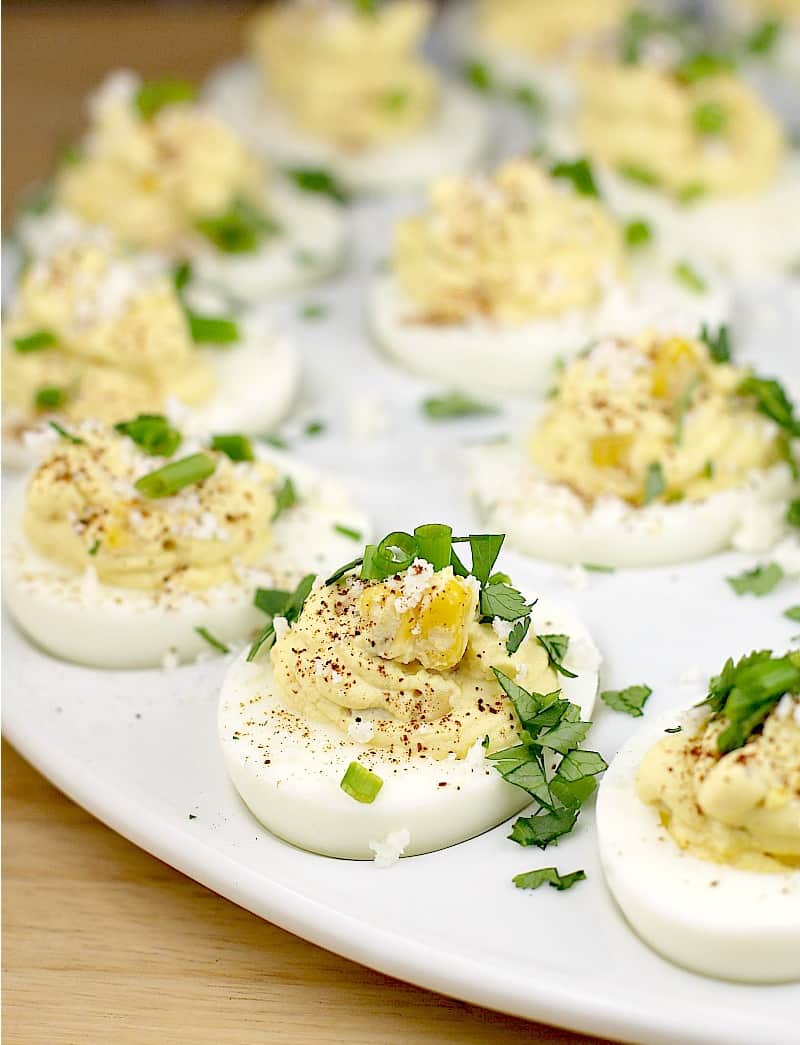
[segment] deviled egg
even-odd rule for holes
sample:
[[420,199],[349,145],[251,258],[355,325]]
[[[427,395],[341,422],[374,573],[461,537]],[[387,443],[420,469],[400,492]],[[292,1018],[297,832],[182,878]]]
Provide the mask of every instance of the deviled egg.
[[264,315],[254,310],[237,316],[197,313],[184,300],[166,263],[155,254],[121,254],[104,232],[96,232],[30,264],[21,277],[3,332],[3,462],[17,466],[32,464],[36,455],[26,436],[49,420],[69,424],[91,418],[114,424],[142,412],[179,411],[188,430],[266,432],[288,412],[299,378],[299,357],[286,341],[274,335]]
[[624,231],[599,199],[590,167],[584,162],[547,166],[531,158],[509,161],[492,176],[450,177],[433,184],[425,212],[400,221],[395,229],[390,271],[376,276],[370,302],[370,324],[381,347],[407,368],[461,390],[479,394],[542,392],[547,388],[555,360],[572,357],[601,336],[639,329],[647,321],[658,323],[676,313],[692,317],[693,328],[701,318],[716,323],[726,318],[728,295],[711,288],[702,296],[687,290],[669,275],[634,261],[634,278],[629,280]]
[[266,8],[254,17],[249,30],[250,58],[224,69],[211,80],[207,93],[215,109],[266,155],[279,163],[330,175],[352,191],[383,192],[420,185],[448,170],[470,169],[484,151],[489,131],[485,108],[465,88],[446,82],[416,51],[434,13],[429,0],[387,0],[365,5],[342,0],[293,0]]
[[674,711],[646,725],[615,757],[599,789],[596,814],[600,855],[608,885],[632,928],[651,946],[672,961],[707,975],[742,981],[770,982],[800,979],[800,653],[777,656],[765,651],[727,662],[720,675],[711,679],[708,699],[700,706],[681,713]]
[[[431,524],[408,533],[394,533],[328,578],[274,601],[274,618],[253,646],[231,666],[222,689],[219,713],[220,741],[231,780],[255,816],[275,834],[305,849],[328,856],[389,862],[392,856],[427,853],[473,837],[515,814],[538,794],[572,826],[581,801],[593,790],[593,777],[606,766],[598,755],[579,769],[572,757],[560,772],[547,750],[566,756],[589,727],[577,720],[591,712],[597,687],[598,651],[572,612],[513,588],[506,577],[492,573],[503,536],[472,536],[472,573],[462,565],[460,542],[445,525]],[[569,744],[537,736],[535,757],[520,738],[520,721],[534,718],[543,713],[532,730],[571,723]]]
[[24,249],[35,258],[52,252],[54,246],[71,239],[85,226],[102,226],[124,247],[158,251],[192,263],[195,280],[219,289],[232,300],[250,302],[317,279],[333,271],[341,262],[346,242],[345,224],[337,203],[305,192],[277,176],[207,107],[195,101],[192,84],[172,81],[144,82],[131,72],[113,73],[89,100],[90,129],[83,142],[55,176],[50,204],[38,213],[22,215],[17,232]]
[[[737,277],[785,273],[800,254],[800,227],[786,218],[800,209],[800,160],[792,155],[778,119],[756,93],[721,60],[701,53],[666,71],[642,65],[593,64],[583,70],[581,102],[576,122],[577,150],[588,154],[596,164],[605,199],[615,214],[644,219],[651,225],[653,245],[674,262],[677,274],[709,262],[725,276]],[[559,132],[553,133],[556,144],[566,145]]]
[[800,422],[778,381],[762,379],[729,363],[727,331],[715,335],[705,332],[705,339],[648,332],[635,337],[602,341],[566,368],[526,439],[471,449],[469,487],[491,525],[505,531],[513,545],[541,559],[612,566],[646,566],[691,561],[732,546],[757,552],[773,545],[785,531],[788,504],[798,491],[796,464]]
[[286,456],[252,443],[240,434],[222,433],[203,443],[183,437],[163,416],[146,414],[110,428],[89,420],[68,428],[55,424],[49,454],[8,501],[4,547],[4,592],[9,611],[24,632],[48,652],[71,661],[104,668],[152,667],[187,660],[209,649],[247,640],[264,619],[253,598],[257,587],[294,586],[304,574],[329,567],[347,553],[365,522],[336,483],[316,476]]

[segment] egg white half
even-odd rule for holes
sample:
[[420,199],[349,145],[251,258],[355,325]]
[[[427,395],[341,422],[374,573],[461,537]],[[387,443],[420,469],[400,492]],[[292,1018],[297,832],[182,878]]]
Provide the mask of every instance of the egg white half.
[[[231,345],[198,346],[196,350],[212,368],[217,378],[217,389],[209,402],[197,407],[189,407],[176,400],[169,405],[168,411],[186,434],[224,433],[263,434],[272,430],[290,410],[298,389],[301,371],[300,358],[296,348],[283,337],[276,336],[263,310],[237,315],[241,340]],[[43,422],[6,406],[3,411],[2,461],[4,466],[16,469],[31,468],[39,460]]]
[[644,941],[669,960],[705,975],[741,981],[760,982],[787,981],[800,978],[800,871],[777,874],[744,871],[701,859],[681,850],[660,822],[657,810],[639,800],[635,790],[635,775],[645,754],[664,734],[664,730],[683,723],[686,715],[675,710],[644,725],[622,748],[603,777],[597,798],[596,821],[600,857],[608,886],[627,920]]
[[201,626],[226,645],[241,643],[265,623],[265,616],[252,605],[256,587],[293,588],[306,572],[324,574],[352,558],[359,545],[333,528],[338,524],[369,534],[367,520],[352,504],[345,490],[335,481],[321,477],[286,455],[258,446],[258,457],[275,462],[294,481],[300,503],[285,512],[274,524],[273,541],[258,568],[242,568],[236,581],[200,592],[164,591],[147,592],[101,584],[91,568],[79,576],[34,553],[22,530],[24,491],[22,482],[7,502],[3,562],[4,599],[12,616],[24,632],[47,652],[69,661],[102,668],[146,668],[191,660],[211,648],[195,629]]
[[258,69],[252,63],[241,61],[223,67],[207,83],[207,98],[210,106],[256,149],[273,162],[291,167],[323,167],[351,190],[360,193],[386,193],[424,185],[434,177],[471,169],[486,151],[490,131],[489,116],[484,105],[467,90],[452,83],[442,82],[441,100],[437,114],[429,127],[397,144],[352,152],[310,136],[296,127],[283,110],[266,98]]
[[[243,304],[257,304],[266,299],[317,282],[336,271],[343,263],[349,243],[349,234],[343,208],[329,199],[301,191],[277,177],[266,186],[267,211],[280,227],[280,232],[266,238],[257,251],[242,253],[224,253],[197,237],[187,255],[192,263],[193,277],[201,283],[223,292],[228,299]],[[34,259],[44,258],[60,248],[83,238],[97,234],[98,227],[89,225],[67,209],[54,204],[42,214],[23,214],[17,222],[15,233],[24,252]]]
[[[256,818],[275,834],[301,848],[324,855],[352,859],[371,859],[375,854],[369,843],[381,843],[391,835],[409,834],[403,855],[418,855],[450,846],[486,831],[523,809],[530,802],[528,795],[503,780],[476,744],[464,760],[421,757],[398,761],[351,740],[325,724],[309,722],[283,709],[273,693],[273,678],[268,655],[248,664],[243,653],[230,667],[222,689],[219,710],[219,735],[226,766],[237,790]],[[578,677],[560,679],[564,697],[580,706],[584,719],[591,715],[596,693],[600,655],[584,625],[571,610],[541,598],[534,609],[533,624],[538,633],[567,633],[571,640],[565,663]],[[349,764],[356,759],[383,779],[383,787],[372,804],[361,804],[342,791],[339,784]]]
[[591,507],[567,486],[553,481],[538,471],[519,441],[475,447],[467,453],[468,487],[489,527],[506,534],[510,545],[536,558],[572,564],[585,563],[613,567],[638,567],[674,564],[701,559],[730,547],[758,553],[772,546],[784,532],[787,504],[799,488],[787,465],[781,463],[764,472],[753,473],[743,487],[719,492],[701,501],[635,507],[615,497],[598,498]]
[[404,294],[390,272],[375,278],[368,303],[370,327],[379,346],[397,362],[412,371],[453,388],[479,396],[513,394],[543,394],[552,382],[554,363],[573,358],[599,338],[611,335],[633,334],[645,328],[661,328],[696,333],[703,321],[715,326],[729,318],[730,298],[726,291],[715,287],[702,296],[685,292],[675,281],[653,273],[640,275],[632,287],[610,281],[600,303],[589,309],[573,310],[557,317],[542,319],[517,326],[501,326],[479,317],[467,323],[449,325],[427,324],[413,319],[417,308]]

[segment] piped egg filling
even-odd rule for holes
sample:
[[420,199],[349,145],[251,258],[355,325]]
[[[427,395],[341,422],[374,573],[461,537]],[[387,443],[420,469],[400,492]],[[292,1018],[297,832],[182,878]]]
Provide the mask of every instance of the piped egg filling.
[[435,573],[431,565],[418,560],[403,574],[378,582],[352,579],[336,587],[323,586],[311,591],[299,620],[275,644],[270,654],[277,697],[289,709],[302,718],[330,724],[344,736],[358,737],[367,748],[377,749],[401,760],[418,756],[463,758],[476,742],[488,737],[487,750],[493,751],[515,743],[517,722],[492,670],[496,668],[534,691],[548,694],[559,687],[545,650],[531,638],[510,655],[504,637],[489,623],[480,623],[476,579],[456,577],[450,567]]
[[686,728],[659,741],[645,754],[636,776],[636,791],[642,802],[654,806],[673,840],[682,849],[699,858],[748,871],[785,873],[789,869],[800,868],[800,701],[786,693],[744,745],[728,752],[719,746],[727,724],[725,720],[704,715],[694,729]]
[[262,73],[264,88],[305,132],[352,152],[392,144],[411,136],[430,121],[439,97],[435,73],[415,53],[433,15],[430,6],[421,0],[399,0],[367,10],[340,0],[272,4],[254,18],[250,28],[250,48]]
[[642,65],[589,64],[582,72],[582,99],[577,130],[583,145],[593,159],[637,183],[666,191],[681,200],[731,195],[755,195],[773,184],[786,152],[785,136],[776,117],[750,87],[723,66],[711,65],[700,55],[669,71]]
[[785,436],[775,422],[758,410],[753,394],[748,394],[747,372],[727,362],[715,362],[706,343],[700,339],[647,333],[635,338],[604,342],[570,364],[563,372],[548,406],[529,437],[528,448],[531,460],[544,476],[568,487],[588,503],[607,494],[637,506],[658,501],[701,500],[719,492],[743,485],[752,471],[769,469],[786,456]]
[[618,33],[626,16],[633,7],[633,0],[611,0],[601,3],[591,0],[565,0],[557,3],[526,0],[478,0],[478,24],[482,33],[492,43],[509,50],[522,51],[536,59],[542,60],[575,57],[608,43]]
[[572,186],[551,178],[532,161],[516,160],[503,165],[495,175],[442,179],[432,187],[426,212],[402,221],[396,226],[392,267],[398,284],[415,309],[410,321],[438,325],[461,324],[477,316],[502,324],[515,325],[591,306],[598,301],[609,283],[623,274],[623,249],[621,232],[598,199],[574,192]]
[[171,397],[191,406],[206,403],[218,387],[215,373],[203,356],[197,353],[184,310],[170,278],[157,258],[145,255],[122,256],[100,237],[65,246],[46,259],[33,262],[22,277],[3,339],[3,401],[24,424],[57,414],[71,422],[92,418],[112,423],[141,412],[162,410]]

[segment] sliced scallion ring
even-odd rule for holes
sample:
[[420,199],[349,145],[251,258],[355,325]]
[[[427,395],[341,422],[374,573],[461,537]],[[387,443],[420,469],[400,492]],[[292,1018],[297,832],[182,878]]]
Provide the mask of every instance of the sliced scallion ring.
[[202,481],[214,473],[217,464],[209,454],[200,452],[170,463],[139,478],[134,485],[138,491],[147,497],[155,499],[173,495],[186,486]]

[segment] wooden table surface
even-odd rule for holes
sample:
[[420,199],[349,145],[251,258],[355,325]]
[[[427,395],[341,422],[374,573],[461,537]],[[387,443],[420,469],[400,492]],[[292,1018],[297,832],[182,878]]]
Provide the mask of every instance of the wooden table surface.
[[[456,1042],[479,1045],[527,1042],[591,1043],[597,1041],[479,1009],[394,981],[313,946],[240,909],[136,848],[62,796],[5,744],[3,748],[3,1040],[6,1045],[242,1045],[255,1041],[316,1045]],[[149,75],[176,73],[197,77],[237,50],[241,4],[71,3],[3,4],[3,87],[4,213],[7,217],[26,184],[47,173],[57,148],[80,132],[84,94],[110,68],[127,65]]]

